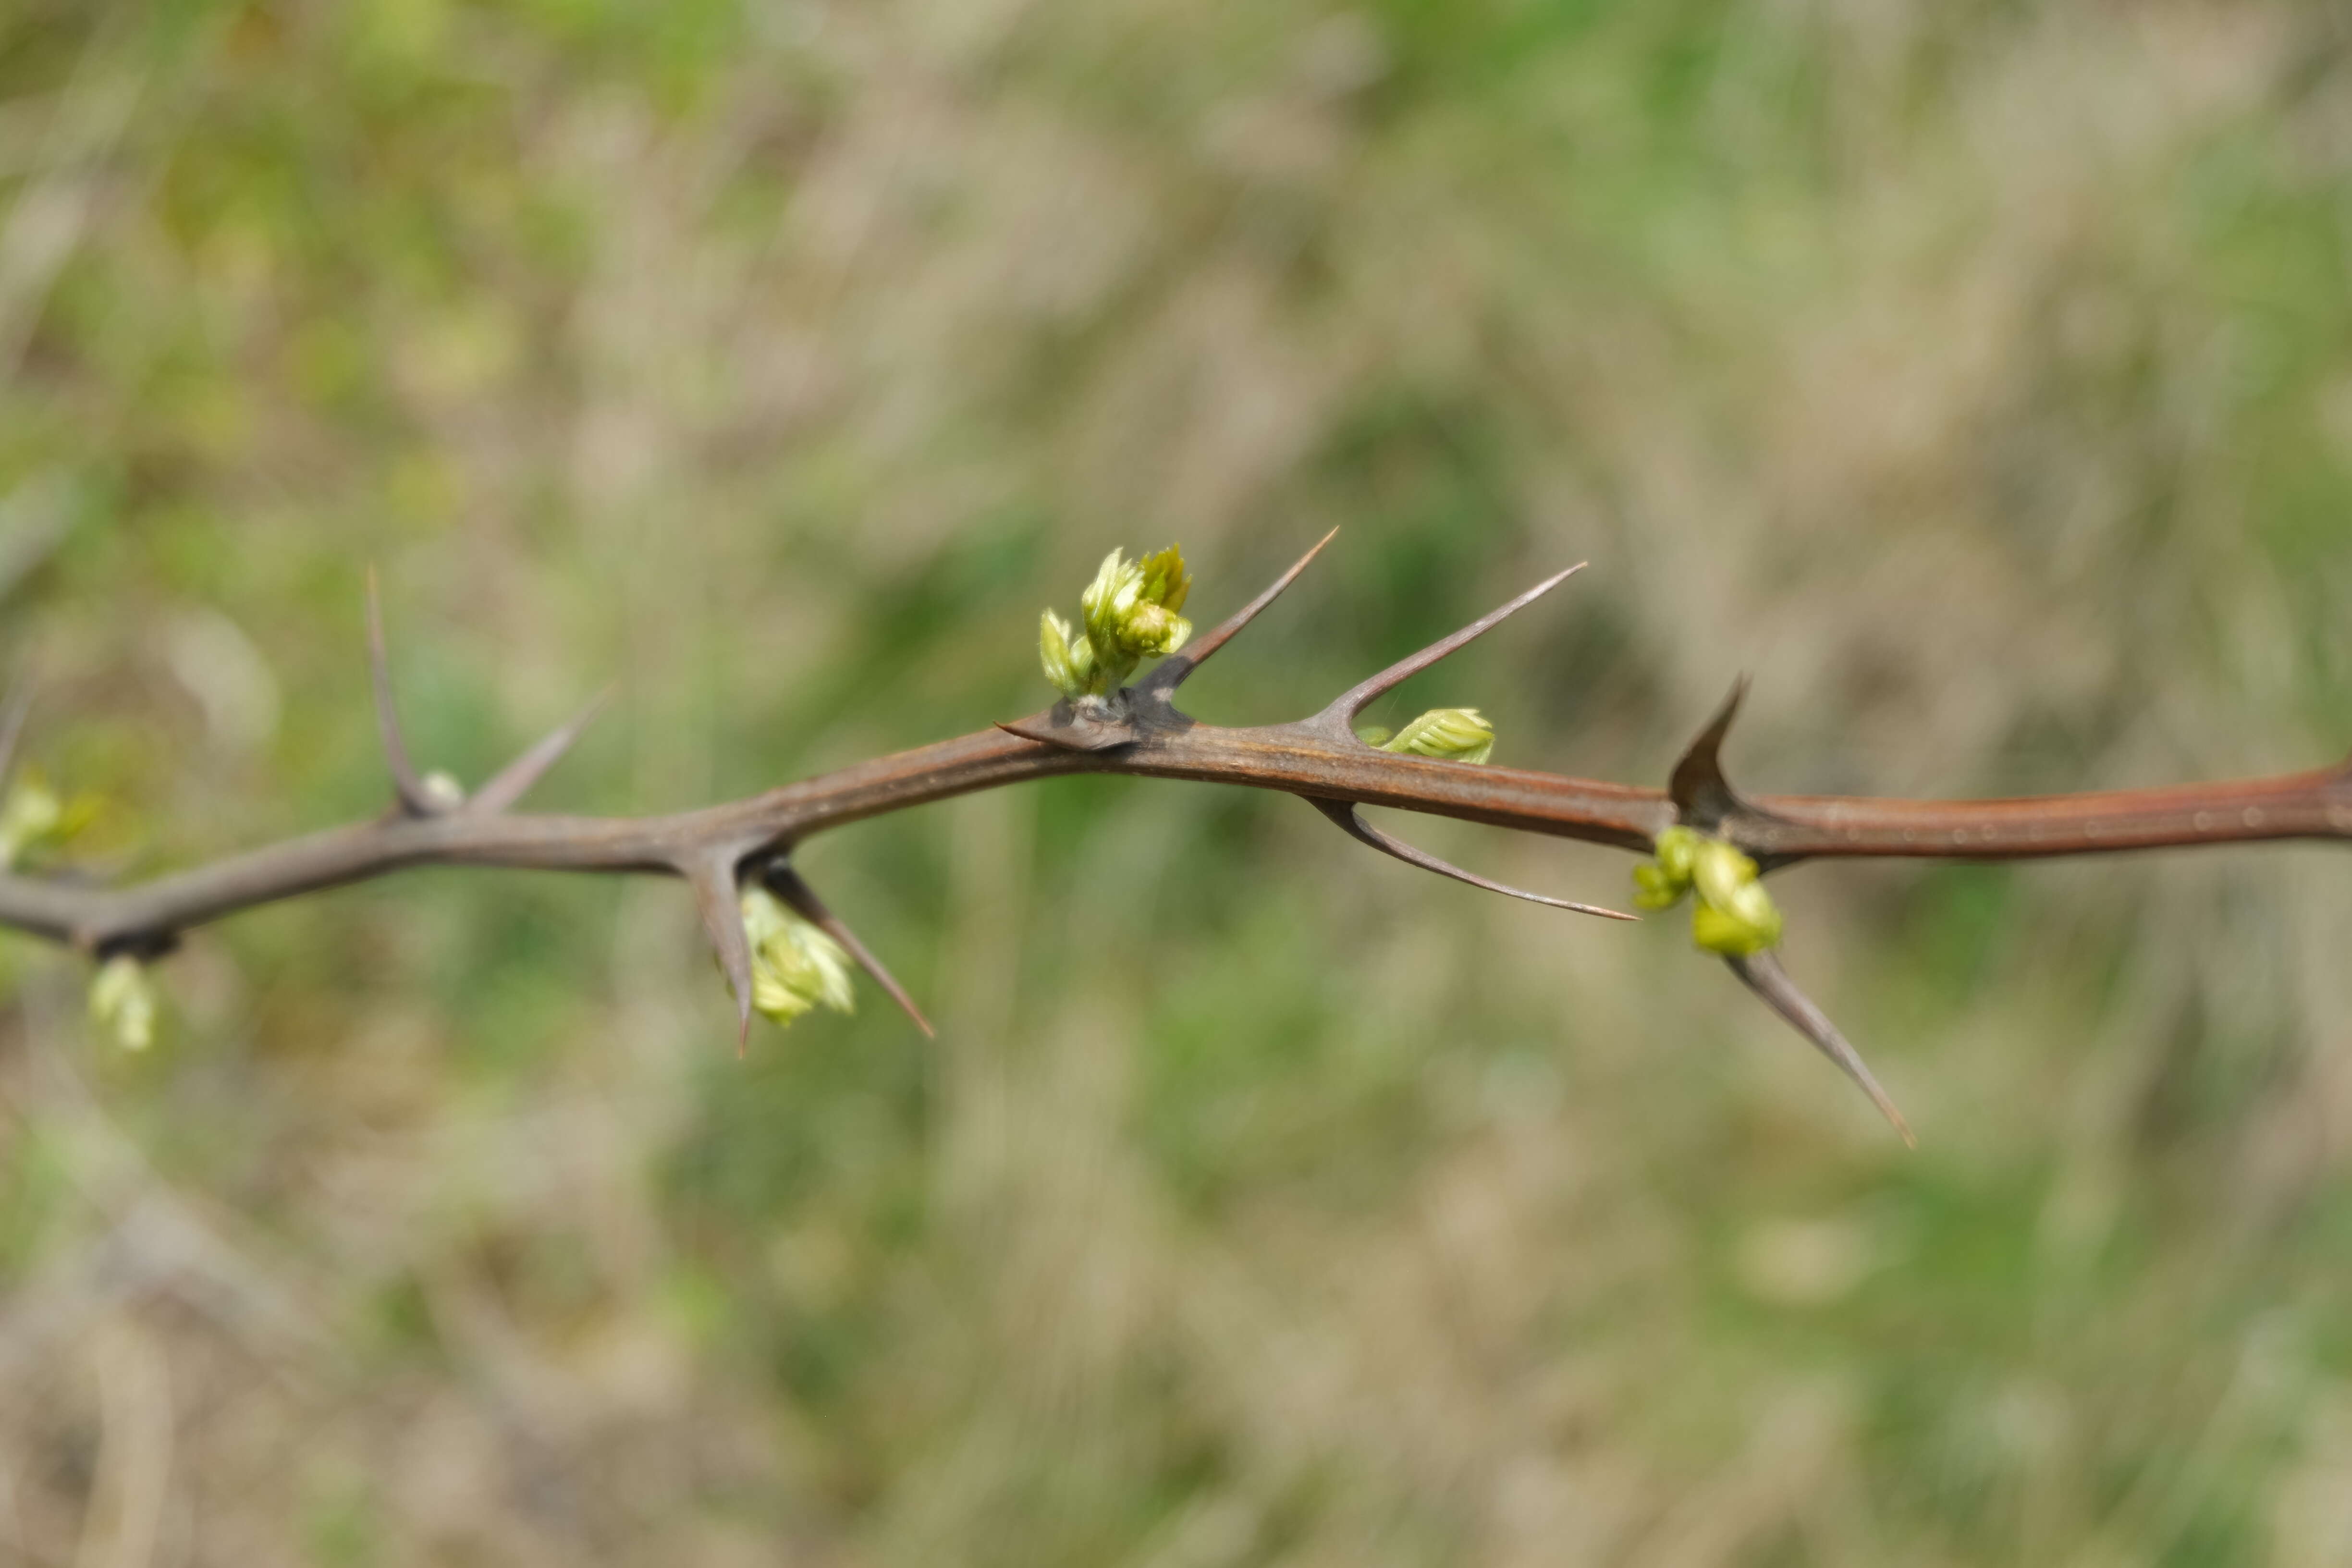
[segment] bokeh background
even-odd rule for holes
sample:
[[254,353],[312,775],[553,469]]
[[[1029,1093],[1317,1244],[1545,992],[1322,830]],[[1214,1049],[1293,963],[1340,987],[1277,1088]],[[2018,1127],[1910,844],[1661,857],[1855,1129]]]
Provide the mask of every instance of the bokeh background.
[[[2341,5],[1952,4],[1950,0],[327,0],[155,5],[7,0],[0,30],[0,661],[41,672],[33,762],[108,804],[82,860],[129,876],[374,812],[387,797],[365,697],[360,584],[380,566],[411,736],[426,761],[476,779],[608,679],[616,703],[538,801],[612,813],[698,805],[1039,707],[1034,626],[1112,547],[1185,543],[1213,619],[1337,523],[1326,562],[1187,691],[1218,721],[1286,718],[1574,559],[1584,577],[1388,704],[1483,706],[1509,763],[1651,783],[1739,670],[1758,680],[1731,761],[1754,789],[1968,795],[2160,783],[2315,765],[2352,745],[2352,33]],[[730,1007],[675,885],[431,871],[300,901],[199,932],[163,968],[164,1037],[133,1057],[88,1029],[70,957],[0,938],[0,1558],[27,1564],[2197,1564],[2352,1562],[2352,871],[2338,849],[2294,846],[2011,868],[1813,867],[1781,879],[1790,964],[1864,1046],[1923,1134],[1917,1154],[1664,921],[1616,929],[1486,897],[1367,855],[1289,799],[1175,784],[1075,779],[944,804],[817,840],[803,863],[942,1021],[926,1043],[880,1000],[732,1048]],[[1432,848],[1511,880],[1604,900],[1629,894],[1625,857],[1441,823],[1399,822]]]

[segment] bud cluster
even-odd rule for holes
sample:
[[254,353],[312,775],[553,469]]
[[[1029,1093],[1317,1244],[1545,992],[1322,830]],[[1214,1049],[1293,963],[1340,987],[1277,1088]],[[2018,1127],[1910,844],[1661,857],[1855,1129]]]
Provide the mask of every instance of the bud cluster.
[[1040,624],[1040,658],[1046,678],[1065,697],[1100,696],[1122,687],[1144,658],[1162,658],[1178,651],[1192,634],[1192,623],[1180,615],[1192,582],[1177,545],[1131,563],[1117,549],[1108,554],[1081,598],[1081,631],[1048,609]]
[[1696,893],[1692,929],[1694,942],[1700,949],[1730,957],[1748,957],[1777,945],[1782,931],[1782,917],[1762,883],[1757,863],[1732,845],[1678,826],[1659,833],[1654,844],[1654,859],[1634,868],[1638,904],[1659,910],[1675,906],[1685,893]]
[[780,1026],[787,1026],[820,1005],[845,1014],[856,1011],[849,955],[831,935],[788,907],[763,888],[753,887],[741,894],[740,910],[752,954],[753,1007]]

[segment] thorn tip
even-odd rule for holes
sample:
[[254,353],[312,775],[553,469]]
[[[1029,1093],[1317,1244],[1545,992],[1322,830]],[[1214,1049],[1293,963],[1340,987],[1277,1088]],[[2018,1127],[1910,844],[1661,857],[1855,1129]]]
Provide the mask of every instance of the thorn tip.
[[517,804],[562,757],[608,703],[617,689],[616,683],[607,683],[575,714],[516,757],[471,797],[465,809],[475,815],[495,816]]
[[786,859],[771,860],[760,873],[764,886],[805,919],[824,930],[877,982],[927,1037],[936,1038],[936,1030],[905,988],[846,923],[835,915]]
[[1743,983],[1861,1088],[1909,1148],[1917,1148],[1917,1139],[1905,1118],[1858,1052],[1822,1011],[1793,982],[1769,950],[1741,958],[1727,958],[1727,964]]
[[1343,727],[1351,723],[1367,705],[1401,683],[1443,659],[1545,595],[1590,563],[1580,562],[1548,578],[1467,626],[1387,668],[1343,693],[1328,706],[1321,718]]
[[1745,805],[1721,768],[1720,750],[1727,731],[1738,714],[1749,687],[1749,678],[1744,673],[1736,679],[1726,700],[1681,754],[1670,776],[1668,792],[1684,824],[1708,830]]
[[1266,588],[1224,621],[1192,640],[1187,647],[1161,662],[1135,687],[1137,692],[1163,698],[1180,686],[1196,669],[1283,594],[1339,532],[1336,525]]

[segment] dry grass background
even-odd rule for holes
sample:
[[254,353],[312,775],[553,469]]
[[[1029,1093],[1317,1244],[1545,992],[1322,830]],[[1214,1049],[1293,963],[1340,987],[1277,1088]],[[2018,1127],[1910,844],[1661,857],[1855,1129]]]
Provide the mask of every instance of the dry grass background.
[[[698,803],[1034,708],[1033,623],[1111,545],[1185,542],[1213,616],[1336,521],[1330,563],[1195,686],[1204,717],[1286,716],[1570,559],[1595,566],[1559,599],[1400,697],[1484,705],[1512,763],[1651,780],[1737,670],[1759,679],[1734,761],[1757,788],[1969,794],[2157,782],[2311,764],[2352,742],[2352,38],[2336,5],[1381,0],[1361,9],[1126,0],[13,3],[0,9],[0,499],[11,549],[0,658],[43,668],[37,762],[114,803],[100,850],[153,868],[373,810],[383,799],[358,653],[361,570],[380,562],[419,749],[473,777],[610,676],[621,700],[544,798],[587,810]],[[167,1040],[131,1059],[85,1036],[73,963],[20,942],[0,957],[0,1560],[35,1564],[499,1564],[2337,1563],[2352,1558],[2352,887],[2338,852],[2295,847],[2014,868],[1816,868],[1787,880],[1790,963],[1873,1053],[1925,1136],[1907,1156],[1844,1086],[1661,923],[1618,931],[1484,898],[1363,855],[1287,800],[1083,779],[957,803],[820,840],[807,862],[945,1023],[934,1047],[877,1006],[729,1049],[728,1007],[675,888],[430,873],[310,900],[201,933],[170,963]],[[1417,824],[1423,841],[1505,877],[1591,896],[1623,887],[1622,857]]]

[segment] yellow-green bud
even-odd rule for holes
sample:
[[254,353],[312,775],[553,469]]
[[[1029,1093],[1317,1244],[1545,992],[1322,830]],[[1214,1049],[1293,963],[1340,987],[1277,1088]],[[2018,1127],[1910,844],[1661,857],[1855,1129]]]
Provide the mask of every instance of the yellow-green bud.
[[1728,957],[1747,957],[1777,945],[1782,930],[1780,914],[1759,884],[1750,884],[1749,892],[1761,897],[1748,900],[1748,908],[1739,911],[1726,910],[1703,900],[1694,906],[1691,935],[1696,947]]
[[[1178,651],[1192,634],[1192,624],[1178,613],[1188,596],[1191,580],[1177,545],[1130,563],[1118,549],[1111,552],[1081,597],[1084,637],[1071,641],[1070,674],[1080,691],[1099,694],[1121,685],[1143,658],[1160,658]],[[1082,644],[1087,651],[1084,669],[1076,651]]]
[[89,1010],[93,1020],[110,1032],[117,1043],[126,1050],[142,1051],[153,1043],[157,1000],[142,963],[130,954],[119,954],[102,963],[89,990]]
[[21,775],[0,804],[0,873],[14,868],[21,860],[63,847],[88,826],[95,812],[95,802],[85,796],[64,802],[37,773],[28,769]]
[[1475,709],[1439,709],[1426,711],[1406,724],[1392,737],[1372,743],[1386,751],[1470,763],[1484,763],[1490,758],[1496,736],[1491,723]]
[[1761,881],[1757,863],[1728,843],[1676,826],[1660,834],[1655,841],[1655,859],[1634,868],[1638,904],[1650,909],[1669,909],[1687,892],[1696,892],[1692,928],[1695,943],[1704,950],[1732,957],[1746,957],[1776,945],[1782,933],[1782,917]]
[[845,1013],[855,1012],[855,998],[848,955],[830,935],[790,909],[762,888],[753,887],[741,894],[740,908],[753,958],[753,1006],[780,1026],[786,1026],[819,1005]]
[[58,826],[63,815],[62,804],[55,794],[37,780],[29,777],[18,781],[0,806],[0,871],[12,868],[25,849],[47,837]]
[[1076,697],[1083,689],[1082,678],[1073,670],[1071,629],[1067,622],[1049,609],[1042,613],[1039,639],[1041,662],[1047,681],[1066,696]]

